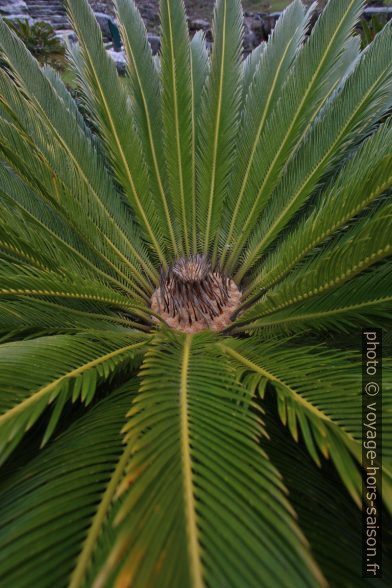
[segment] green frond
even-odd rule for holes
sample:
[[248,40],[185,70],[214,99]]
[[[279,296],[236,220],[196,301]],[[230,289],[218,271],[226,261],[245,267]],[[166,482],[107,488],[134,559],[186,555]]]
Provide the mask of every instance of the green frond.
[[269,288],[285,277],[305,256],[309,254],[332,234],[340,230],[352,219],[389,189],[392,185],[392,155],[390,146],[392,141],[392,129],[391,120],[379,126],[377,131],[362,143],[360,147],[341,169],[337,177],[329,183],[315,202],[309,215],[304,212],[304,217],[294,229],[285,237],[281,241],[273,251],[266,259],[258,273],[251,281],[247,288],[247,292],[256,291],[261,287]]
[[91,530],[92,523],[102,507],[100,501],[107,493],[123,452],[120,432],[136,386],[130,384],[107,397],[91,408],[22,468],[16,471],[0,483],[0,573],[3,581],[9,586],[51,588],[55,585],[64,585],[72,571],[86,536]]
[[84,301],[77,303],[70,303],[69,299],[56,300],[32,299],[28,297],[14,298],[0,298],[0,330],[7,332],[18,332],[25,331],[32,334],[39,334],[44,330],[60,333],[71,331],[78,332],[88,329],[103,330],[133,328],[143,331],[148,329],[141,324],[134,321],[125,313],[120,314],[106,307],[101,307],[95,303],[88,304]]
[[210,251],[211,245],[215,242],[227,189],[228,181],[234,159],[235,140],[239,119],[239,110],[241,95],[241,78],[242,12],[239,0],[218,0],[215,8],[213,24],[213,33],[214,41],[209,72],[202,98],[200,120],[200,139],[198,147],[197,164],[198,199],[198,230],[200,250],[206,254]]
[[245,255],[236,279],[243,276],[256,259],[271,243],[287,224],[316,187],[323,175],[327,173],[352,143],[358,143],[388,111],[392,103],[392,67],[390,56],[392,49],[392,40],[391,29],[387,26],[363,55],[352,72],[344,81],[343,86],[327,103],[286,167],[284,174],[263,214],[263,217]]
[[207,41],[204,32],[198,30],[194,35],[190,43],[191,55],[191,67],[192,89],[193,113],[193,123],[198,129],[198,122],[201,110],[201,102],[205,84],[209,74],[210,64],[210,59],[206,45]]
[[[216,0],[210,44],[202,31],[190,38],[183,0],[160,0],[161,52],[153,57],[143,20],[134,0],[113,0],[126,60],[125,75],[119,75],[88,0],[66,0],[68,15],[79,41],[65,53],[77,87],[70,91],[57,71],[39,64],[4,19],[0,22],[0,576],[9,588],[95,587],[240,588],[314,588],[337,584],[367,586],[374,582],[361,577],[358,559],[362,494],[362,375],[358,335],[366,325],[383,329],[382,451],[378,455],[386,520],[392,513],[392,388],[389,329],[391,321],[392,24],[388,24],[362,53],[357,28],[364,0],[329,0],[319,19],[298,0],[287,7],[267,40],[244,59],[241,0]],[[198,331],[199,315],[220,313],[210,329],[226,324],[224,332]],[[384,586],[390,581],[389,535],[384,541]],[[168,324],[186,324],[184,334]]]
[[83,62],[84,88],[90,96],[97,122],[102,134],[116,177],[131,205],[143,230],[160,262],[165,266],[166,262],[159,218],[152,200],[145,197],[150,191],[148,174],[143,151],[133,121],[132,113],[127,95],[118,76],[114,62],[106,53],[103,43],[101,31],[87,0],[67,0],[71,21],[79,39]]
[[[384,469],[386,472],[384,487],[388,495],[392,495],[392,377],[392,363],[388,355],[383,358],[383,384],[382,411],[383,442],[384,440],[383,449]],[[388,503],[389,512],[392,517],[392,503]]]
[[[350,74],[360,56],[361,50],[361,43],[360,36],[356,34],[349,38],[345,45],[340,61],[340,69],[339,74],[336,78],[336,86],[338,86],[342,79]],[[327,94],[326,98],[328,99],[331,94]],[[324,99],[324,104],[326,101]]]
[[325,347],[291,347],[283,341],[266,343],[253,339],[249,341],[241,341],[229,340],[220,347],[237,363],[242,375],[243,384],[247,386],[246,377],[250,374],[251,389],[260,386],[260,395],[264,396],[266,383],[271,383],[276,393],[279,415],[283,424],[287,425],[294,439],[298,441],[299,430],[310,454],[316,463],[320,464],[320,459],[316,448],[326,457],[330,456],[345,485],[357,504],[361,504],[362,479],[355,461],[361,462],[361,372],[358,357],[349,352],[333,351]]
[[35,299],[46,298],[75,301],[82,303],[92,303],[105,308],[116,308],[148,322],[151,312],[145,303],[130,299],[99,282],[73,275],[61,275],[61,273],[38,270],[19,265],[16,266],[3,260],[0,270],[1,281],[0,290],[0,300],[6,297],[16,298],[27,297]]
[[[26,248],[25,242],[28,238],[28,253],[32,252],[33,256],[38,259],[40,264],[63,273],[68,269],[76,273],[83,272],[85,276],[91,275],[130,294],[133,289],[141,296],[145,296],[149,289],[148,282],[142,284],[143,290],[138,284],[136,279],[132,279],[127,270],[128,266],[119,266],[110,254],[110,248],[106,247],[105,255],[101,255],[102,245],[97,249],[92,245],[89,237],[81,234],[79,230],[75,230],[59,212],[56,206],[51,206],[25,184],[19,177],[7,170],[5,166],[0,165],[0,203],[1,213],[0,222],[6,232],[15,234],[15,245],[22,254]],[[102,232],[99,239],[102,241]]]
[[[243,60],[242,67],[243,71],[242,76],[242,108],[244,108],[245,102],[256,72],[260,66],[260,62],[262,57],[263,52],[266,50],[267,44],[266,42],[261,42],[258,46],[251,51],[247,57]],[[276,34],[276,28],[275,26],[274,32],[271,34]],[[278,20],[277,27],[280,25]]]
[[392,247],[390,227],[392,211],[392,204],[388,202],[377,207],[375,212],[366,215],[348,228],[342,235],[338,235],[323,248],[312,256],[278,284],[266,293],[261,301],[257,303],[240,317],[237,325],[242,325],[254,319],[258,319],[336,289],[375,264],[390,256],[392,252]]
[[13,221],[13,217],[6,211],[2,211],[3,213],[2,223],[0,226],[0,258],[10,259],[15,263],[27,264],[42,270],[47,270],[51,264],[51,260],[47,259],[42,253],[37,254],[31,247],[29,243],[28,235],[24,235],[21,237],[17,232],[13,230],[11,221],[11,226],[7,223],[7,219]]
[[157,71],[147,38],[145,25],[133,0],[116,0],[115,5],[117,12],[121,34],[127,58],[127,63],[129,74],[129,88],[133,101],[133,119],[143,146],[150,173],[150,184],[151,194],[159,211],[160,222],[169,235],[167,246],[174,256],[178,256],[178,251],[172,207],[167,192],[167,183],[162,126],[160,71]]
[[45,65],[41,68],[45,76],[46,76],[57,93],[63,101],[66,108],[76,119],[84,134],[90,137],[91,140],[94,141],[94,137],[90,130],[90,129],[82,115],[74,98],[63,81],[59,72],[48,65]]
[[[262,446],[268,453],[272,462],[280,472],[289,491],[290,500],[298,515],[298,521],[310,543],[314,556],[331,586],[348,586],[354,584],[360,588],[372,586],[372,579],[362,577],[362,553],[358,546],[361,544],[361,520],[362,514],[346,492],[333,468],[323,458],[321,468],[316,468],[302,443],[293,444],[289,433],[282,426],[271,402],[267,398],[265,404],[266,412],[265,416],[266,428],[269,438],[262,438]],[[388,553],[390,546],[390,537],[387,531],[381,546],[383,557],[383,578],[378,579],[378,584],[384,588],[390,584],[392,576],[391,562]],[[387,513],[383,512],[384,522],[388,525]],[[339,535],[339,541],[335,540]]]
[[[222,256],[223,263],[227,253],[232,254],[234,234],[238,226],[242,227],[247,216],[255,188],[254,184],[258,179],[257,171],[260,166],[260,159],[264,154],[264,146],[261,140],[262,135],[274,105],[281,95],[283,85],[290,69],[303,43],[308,22],[305,13],[304,6],[300,0],[296,0],[284,12],[279,20],[257,62],[243,107],[239,136],[238,157],[228,193],[226,215],[227,235],[225,235],[225,249]],[[245,86],[250,81],[244,80],[244,92]],[[246,61],[243,68],[245,73]]]
[[184,254],[188,256],[191,252],[191,239],[190,228],[194,221],[192,217],[195,206],[189,203],[189,190],[193,183],[192,166],[194,159],[192,152],[194,145],[192,134],[194,129],[192,122],[193,115],[190,43],[183,0],[178,0],[174,3],[170,0],[160,0],[160,14],[162,34],[161,39],[161,72],[162,94],[162,114],[164,134],[164,144],[171,195],[171,199],[173,204],[175,224],[180,228],[179,239],[180,254]]
[[98,385],[110,379],[111,375],[120,369],[129,368],[135,369],[145,348],[146,337],[140,334],[99,331],[88,334],[68,335],[58,335],[31,340],[6,343],[0,346],[0,413],[0,462],[2,463],[16,447],[24,435],[51,404],[53,408],[42,441],[42,445],[46,443],[52,434],[60,418],[66,402],[80,400],[87,406],[93,399]]
[[362,0],[350,0],[346,2],[329,2],[313,29],[309,39],[303,46],[281,88],[282,100],[277,100],[271,111],[258,141],[259,148],[263,151],[257,161],[257,166],[251,177],[252,189],[240,209],[245,216],[238,224],[239,233],[226,265],[227,270],[231,271],[238,260],[238,255],[254,227],[264,206],[268,201],[278,181],[283,167],[292,153],[296,151],[298,141],[307,129],[310,120],[324,102],[325,94],[335,87],[337,70],[341,67],[340,57],[343,48],[351,36],[354,27],[360,15],[363,5]]
[[257,412],[250,410],[253,405],[250,394],[236,380],[230,365],[214,344],[215,338],[209,334],[191,335],[173,335],[156,340],[147,353],[140,372],[140,393],[135,399],[124,431],[132,452],[127,475],[123,482],[123,502],[115,520],[119,527],[119,534],[113,551],[96,582],[104,584],[110,576],[114,582],[132,582],[132,586],[199,586],[229,584],[253,586],[278,584],[284,586],[300,585],[305,586],[323,585],[323,580],[308,553],[306,545],[295,523],[279,476],[256,442],[264,429]]
[[284,333],[299,333],[307,330],[326,332],[339,331],[347,333],[362,326],[372,325],[373,327],[388,328],[391,323],[390,309],[392,300],[391,285],[391,263],[387,261],[377,268],[361,275],[332,291],[327,291],[324,295],[306,300],[286,309],[272,313],[241,328],[248,332],[256,332],[260,335]]
[[192,215],[191,234],[192,250],[195,254],[198,250],[197,203],[197,193],[196,158],[199,147],[200,135],[200,115],[202,98],[205,84],[209,73],[210,63],[207,49],[205,36],[202,31],[197,31],[193,37],[190,44],[191,54],[191,63],[190,61],[191,75],[192,107],[192,145],[191,149],[192,163],[192,183],[191,200]]
[[1,155],[3,159],[12,169],[17,170],[20,176],[32,189],[37,191],[52,204],[60,201],[62,189],[55,175],[53,175],[49,161],[40,151],[33,141],[29,134],[20,129],[19,125],[13,121],[9,121],[4,118],[0,118]]
[[[23,93],[15,85],[13,79],[5,75],[0,76],[2,98],[9,96],[8,109],[16,116],[24,136],[35,152],[43,149],[47,161],[52,161],[53,171],[46,180],[53,183],[49,193],[53,199],[62,185],[68,188],[62,191],[62,205],[84,234],[94,238],[94,245],[103,252],[108,252],[122,263],[126,263],[136,276],[140,275],[138,264],[152,280],[156,280],[156,274],[147,260],[145,248],[141,243],[121,197],[116,191],[101,157],[88,135],[82,132],[75,116],[64,106],[64,102],[22,42],[0,20],[0,46],[4,52],[7,61]],[[16,173],[22,172],[32,157],[28,153],[25,159],[16,166]],[[86,234],[85,225],[91,217],[91,224],[96,225],[95,234],[91,230]],[[34,178],[37,172],[34,167],[30,175]],[[18,148],[26,150],[19,140]],[[31,139],[27,136],[33,132]],[[11,137],[12,142],[18,140]],[[23,95],[28,96],[28,101]]]

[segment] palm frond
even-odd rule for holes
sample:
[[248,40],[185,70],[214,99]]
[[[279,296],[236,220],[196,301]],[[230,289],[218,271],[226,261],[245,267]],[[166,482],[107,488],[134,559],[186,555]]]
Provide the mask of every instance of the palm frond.
[[390,308],[392,303],[391,282],[392,263],[386,261],[378,268],[357,277],[338,288],[319,297],[303,301],[291,307],[268,315],[242,327],[247,332],[256,332],[260,335],[284,333],[297,333],[304,330],[315,331],[340,331],[346,333],[361,326],[373,325],[373,327],[388,328],[391,322]]
[[145,348],[146,338],[140,334],[98,331],[96,333],[72,335],[58,335],[30,340],[7,343],[0,345],[0,363],[1,367],[0,384],[1,391],[0,406],[0,450],[2,463],[16,447],[27,430],[31,428],[48,406],[53,405],[51,416],[43,437],[42,444],[46,443],[54,431],[66,403],[80,399],[85,405],[91,403],[98,385],[108,380],[115,371],[126,366],[135,369]]
[[362,143],[360,147],[341,169],[337,177],[328,184],[314,204],[310,214],[304,216],[295,229],[285,236],[265,261],[247,288],[247,292],[257,292],[261,285],[265,288],[270,288],[286,275],[308,254],[357,215],[385,192],[392,184],[392,174],[391,170],[392,158],[390,147],[392,139],[392,128],[391,121],[387,121],[379,126],[378,130]]
[[332,99],[328,101],[312,127],[305,136],[295,155],[289,163],[281,180],[275,191],[244,257],[244,261],[238,274],[237,279],[243,276],[255,260],[270,244],[282,230],[312,192],[323,175],[327,173],[352,143],[359,142],[388,111],[392,103],[392,67],[390,56],[392,49],[392,38],[388,25],[363,55],[352,72],[345,80],[343,86]]
[[[243,60],[243,14],[239,0],[216,0],[211,44],[200,31],[190,39],[183,0],[160,0],[162,52],[154,57],[136,0],[113,0],[126,59],[125,76],[118,75],[89,0],[67,0],[68,15],[80,43],[68,48],[67,59],[77,85],[74,93],[50,67],[41,67],[11,28],[0,19],[0,576],[9,587],[91,586],[193,588],[232,586],[256,588],[324,587],[329,582],[353,582],[355,526],[359,524],[362,490],[362,402],[358,328],[369,324],[386,330],[391,324],[392,118],[392,27],[389,23],[366,50],[360,52],[356,26],[364,0],[330,0],[314,25],[314,4],[307,12],[300,0],[292,1],[267,41]],[[375,462],[381,467],[384,505],[392,515],[392,380],[388,336],[384,340],[382,408],[383,446]],[[339,547],[328,548],[337,527],[324,528],[336,508],[347,508],[348,531],[340,533],[347,558],[338,576]],[[224,332],[198,331],[207,312],[209,329],[226,327]],[[328,476],[342,488],[332,495]]]
[[226,269],[230,271],[238,259],[238,255],[255,225],[263,207],[268,201],[277,183],[283,167],[290,155],[296,150],[298,141],[308,127],[308,122],[320,108],[324,101],[325,94],[335,87],[337,71],[340,71],[341,63],[339,59],[350,37],[361,12],[363,4],[362,0],[348,0],[328,3],[312,32],[308,41],[302,48],[281,89],[284,100],[278,100],[274,105],[257,144],[263,149],[263,156],[258,159],[256,170],[252,175],[253,190],[248,195],[241,208],[242,213],[246,216],[238,225],[240,232],[236,240],[235,247],[231,250]]
[[160,73],[156,68],[146,34],[145,25],[133,0],[116,0],[115,5],[117,11],[121,34],[126,53],[129,76],[130,91],[133,99],[133,118],[143,145],[150,172],[150,184],[151,192],[160,214],[160,219],[170,238],[168,245],[173,255],[178,256],[178,250],[172,209],[170,200],[167,194],[167,185],[162,128],[161,93]]
[[64,585],[74,566],[93,516],[97,516],[97,507],[102,495],[106,496],[121,459],[123,450],[120,432],[125,420],[125,414],[129,406],[136,386],[128,384],[125,388],[113,393],[93,407],[46,447],[24,467],[16,471],[0,484],[0,573],[3,580],[9,586],[50,588],[55,585]]
[[[352,70],[356,65],[358,59],[359,59],[361,51],[361,46],[360,35],[355,34],[349,38],[345,45],[340,61],[340,70],[336,78],[335,87],[341,85],[341,81],[350,74]],[[331,93],[327,93],[325,102],[325,104],[327,100],[331,95]]]
[[75,117],[84,134],[86,134],[93,142],[95,138],[81,113],[75,100],[65,84],[59,72],[48,65],[44,65],[42,68],[43,73],[48,79],[58,95],[61,97],[67,110]]
[[[96,232],[92,239],[93,231],[81,234],[79,227],[74,227],[55,205],[42,198],[23,181],[3,165],[0,165],[0,197],[1,217],[0,222],[6,230],[15,231],[15,244],[21,252],[26,251],[24,242],[28,237],[28,245],[35,257],[42,260],[43,264],[53,270],[62,273],[68,268],[76,273],[82,271],[92,275],[130,294],[134,291],[143,298],[152,289],[145,277],[140,281],[133,271],[129,273],[129,264],[112,256],[110,247],[102,248],[102,241],[106,242],[104,234]],[[84,224],[91,228],[87,218]]]
[[373,265],[390,256],[392,252],[392,245],[389,227],[391,222],[392,206],[387,200],[386,204],[381,203],[375,211],[365,216],[349,227],[347,231],[331,240],[326,247],[317,252],[273,288],[267,292],[263,299],[242,315],[238,324],[243,324],[251,320],[257,319],[333,290],[341,286]]
[[191,228],[192,240],[192,250],[195,254],[198,250],[197,207],[197,188],[196,165],[196,155],[199,147],[200,125],[200,116],[201,104],[204,88],[209,71],[210,65],[205,36],[202,31],[197,31],[190,42],[191,58],[190,66],[191,70],[192,110],[192,146],[191,150],[192,158],[192,187],[191,196],[192,220]]
[[[49,180],[59,178],[68,189],[62,192],[62,206],[67,208],[67,212],[83,231],[84,225],[90,217],[100,232],[100,238],[95,234],[94,244],[101,247],[101,251],[110,252],[133,270],[134,275],[139,276],[140,272],[137,268],[139,263],[145,273],[155,280],[156,274],[147,259],[147,255],[119,194],[115,190],[101,157],[89,137],[82,132],[75,116],[64,106],[64,102],[22,42],[0,20],[0,46],[12,71],[12,77],[2,75],[2,98],[8,95],[12,100],[6,105],[11,112],[17,107],[16,113],[23,135],[34,150],[43,149],[47,160],[52,161],[54,170],[49,176]],[[32,157],[27,154],[26,161],[20,161],[15,170],[19,174]],[[50,194],[56,194],[58,183],[50,189]],[[78,205],[83,209],[84,214],[79,214]],[[29,132],[33,132],[32,138],[28,140]],[[16,78],[20,91],[14,84]],[[131,264],[135,259],[136,267]],[[34,179],[36,172],[31,174]],[[68,199],[64,199],[68,192]],[[20,89],[28,99],[23,96]]]
[[233,583],[254,586],[277,583],[287,587],[296,582],[305,586],[324,583],[309,555],[285,499],[279,476],[257,444],[257,440],[263,429],[258,415],[250,410],[252,404],[249,393],[235,380],[230,366],[214,345],[214,339],[210,334],[190,335],[173,335],[169,338],[158,339],[147,353],[140,374],[140,391],[128,416],[129,420],[125,428],[126,438],[133,450],[123,488],[131,488],[125,492],[122,505],[115,520],[120,526],[118,540],[97,581],[104,584],[109,576],[119,582],[131,582],[135,587],[158,583],[162,586],[200,586]]
[[38,298],[49,298],[63,300],[72,300],[80,302],[90,302],[111,308],[117,308],[148,321],[151,312],[147,306],[134,301],[99,282],[81,278],[79,276],[70,274],[66,276],[53,272],[34,269],[19,265],[16,266],[10,262],[3,261],[0,270],[1,281],[0,298],[8,297],[17,298],[23,297]]
[[334,351],[322,347],[316,348],[303,346],[291,348],[282,341],[258,342],[253,338],[251,342],[230,340],[221,345],[227,354],[236,361],[243,375],[243,382],[246,387],[246,377],[249,373],[250,389],[259,388],[262,398],[265,393],[266,384],[271,383],[276,393],[279,414],[283,424],[287,425],[293,437],[297,442],[300,429],[305,444],[312,458],[320,465],[320,461],[316,448],[326,457],[331,457],[345,485],[357,504],[361,504],[362,479],[355,461],[361,462],[361,373],[359,361],[353,364],[354,355],[348,352]]
[[[267,44],[266,42],[261,42],[256,48],[252,50],[249,54],[244,60],[242,64],[243,71],[242,78],[242,108],[244,107],[245,103],[250,87],[253,82],[254,78],[256,72],[260,66],[260,61],[262,57],[263,52],[266,50]],[[277,22],[277,26],[279,26]]]
[[191,237],[189,230],[194,221],[191,216],[194,210],[194,205],[189,206],[188,200],[189,186],[193,186],[192,165],[194,158],[192,154],[193,142],[192,106],[191,53],[183,0],[179,0],[174,3],[169,0],[161,0],[160,6],[161,28],[162,26],[161,55],[162,105],[162,112],[166,161],[176,225],[180,228],[179,237],[180,254],[190,255],[191,251]]
[[[258,59],[247,94],[241,119],[238,150],[238,158],[228,194],[226,214],[227,234],[225,238],[225,250],[222,256],[222,262],[233,247],[233,238],[237,225],[241,227],[247,215],[251,193],[255,188],[252,184],[252,179],[257,181],[258,175],[256,171],[260,166],[260,158],[264,149],[261,138],[263,132],[274,105],[281,95],[282,87],[294,60],[304,41],[307,21],[303,5],[300,0],[296,0],[284,12],[282,16],[278,21],[262,53]],[[245,84],[250,82],[244,79]]]
[[[309,541],[314,555],[331,586],[355,584],[360,587],[371,587],[372,579],[362,578],[361,567],[361,551],[358,547],[361,543],[361,520],[362,514],[346,492],[332,466],[322,458],[321,468],[316,468],[302,443],[293,444],[289,433],[282,426],[272,404],[272,397],[263,403],[266,409],[265,420],[269,439],[263,437],[262,445],[270,457],[272,462],[280,471],[289,490],[290,500],[297,512],[299,523]],[[392,574],[391,562],[388,553],[391,542],[390,533],[385,531],[381,547],[383,554],[383,579],[379,579],[380,586],[387,587],[391,580]],[[384,523],[388,526],[387,512],[382,512]],[[335,540],[339,535],[339,541]]]
[[214,11],[213,30],[214,42],[209,73],[202,99],[200,121],[200,138],[197,161],[198,195],[198,208],[199,214],[198,223],[199,247],[204,253],[208,253],[216,237],[233,160],[234,143],[239,120],[239,110],[241,95],[241,76],[242,12],[239,0],[218,0]]
[[162,264],[166,265],[163,241],[157,212],[152,200],[141,196],[150,191],[148,173],[143,151],[134,124],[128,98],[118,76],[114,62],[107,54],[103,45],[101,30],[87,1],[67,0],[71,21],[80,41],[84,78],[84,87],[92,102],[98,125],[102,133],[115,174],[137,216],[139,222],[151,244],[155,253]]
[[106,330],[133,328],[143,331],[148,330],[145,326],[132,320],[126,312],[119,313],[104,306],[96,303],[77,302],[66,299],[56,300],[32,299],[28,297],[14,298],[10,296],[0,300],[0,319],[1,331],[16,333],[25,331],[32,335],[39,334],[46,330],[57,333],[70,332],[79,332],[87,329]]

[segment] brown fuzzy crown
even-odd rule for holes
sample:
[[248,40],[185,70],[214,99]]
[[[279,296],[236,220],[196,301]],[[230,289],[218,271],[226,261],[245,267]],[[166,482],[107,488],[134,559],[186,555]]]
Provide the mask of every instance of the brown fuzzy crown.
[[156,289],[152,296],[151,303],[152,310],[161,315],[167,324],[173,328],[187,332],[196,332],[207,328],[218,331],[224,329],[230,322],[230,317],[239,305],[240,293],[235,283],[217,270],[213,270],[208,259],[202,255],[198,254],[185,258],[180,258],[165,272],[161,271],[160,287]]

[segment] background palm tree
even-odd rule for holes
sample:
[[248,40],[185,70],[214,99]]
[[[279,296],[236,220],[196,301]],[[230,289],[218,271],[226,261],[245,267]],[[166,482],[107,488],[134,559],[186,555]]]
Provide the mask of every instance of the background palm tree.
[[[213,53],[209,57],[201,33],[189,40],[182,1],[161,0],[162,58],[152,58],[142,20],[132,0],[115,1],[128,63],[128,76],[121,80],[103,45],[100,31],[86,0],[68,0],[70,16],[81,45],[70,52],[88,124],[58,75],[48,67],[41,68],[4,21],[0,23],[0,47],[5,66],[0,72],[0,206],[0,331],[0,448],[3,466],[0,489],[0,570],[5,586],[138,586],[181,587],[362,585],[369,581],[360,578],[361,421],[360,327],[389,325],[391,296],[391,236],[392,126],[388,115],[392,101],[391,25],[387,25],[363,53],[353,31],[363,8],[361,0],[331,0],[307,39],[309,13],[295,0],[283,14],[269,40],[242,62],[242,11],[238,0],[219,0],[215,8]],[[386,513],[392,509],[392,450],[390,378],[384,378],[383,496]],[[391,562],[385,556],[383,584],[390,585]]]

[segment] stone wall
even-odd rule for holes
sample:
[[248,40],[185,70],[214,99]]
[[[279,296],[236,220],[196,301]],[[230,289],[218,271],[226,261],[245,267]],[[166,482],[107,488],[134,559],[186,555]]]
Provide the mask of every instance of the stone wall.
[[[67,35],[72,34],[64,6],[64,0],[0,0],[0,14],[10,18],[25,18],[31,22],[41,20],[48,22],[55,28],[59,35]],[[244,51],[249,52],[262,41],[266,40],[281,13],[260,13],[244,12],[245,32]],[[197,2],[193,0],[185,0],[187,11],[189,15],[189,27],[191,34],[200,29],[205,31],[208,41],[212,42],[210,24],[214,0],[204,0]],[[145,21],[148,30],[156,35],[159,31],[159,0],[135,0]],[[114,18],[114,12],[112,0],[89,0],[95,12],[104,34],[105,41],[110,40],[110,32],[108,24],[108,18]],[[373,13],[378,14],[387,8],[381,8],[382,2],[374,1],[366,10],[368,17]],[[149,36],[154,44],[154,50],[159,49],[159,39],[153,34]],[[321,7],[325,0],[319,0]],[[392,8],[389,8],[390,16],[392,16]]]

